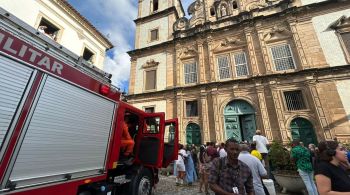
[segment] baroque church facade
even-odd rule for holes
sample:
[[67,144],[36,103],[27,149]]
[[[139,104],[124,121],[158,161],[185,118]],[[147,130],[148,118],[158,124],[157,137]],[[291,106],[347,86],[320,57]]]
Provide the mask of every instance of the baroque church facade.
[[286,143],[290,140],[297,138],[307,144],[337,137],[340,141],[349,141],[350,135],[350,0],[196,0],[186,9],[190,17],[186,17],[180,0],[139,0],[138,17],[135,21],[136,25],[135,49],[129,52],[131,63],[128,102],[147,112],[166,112],[166,118],[179,118],[180,142],[184,144],[202,144],[210,141],[221,142],[232,136],[240,141],[251,141],[256,130],[260,128],[269,140],[280,140]]

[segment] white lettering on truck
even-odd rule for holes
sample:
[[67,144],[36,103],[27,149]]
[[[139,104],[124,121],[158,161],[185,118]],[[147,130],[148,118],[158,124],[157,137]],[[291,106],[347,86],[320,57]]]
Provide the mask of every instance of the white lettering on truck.
[[19,51],[12,47],[14,41],[18,41],[13,39],[14,38],[9,37],[4,34],[0,32],[0,45],[5,39],[5,42],[2,47],[1,49],[2,49],[10,53],[23,59],[26,54],[30,55],[29,61],[33,64],[43,68],[52,72],[55,72],[60,75],[62,74],[63,66],[63,65],[55,60],[51,57],[32,48],[29,48],[20,41],[17,42],[21,43]]

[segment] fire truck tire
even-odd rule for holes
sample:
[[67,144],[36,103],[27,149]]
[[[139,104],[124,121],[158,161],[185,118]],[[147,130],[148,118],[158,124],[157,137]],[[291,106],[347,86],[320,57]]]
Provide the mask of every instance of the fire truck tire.
[[92,195],[91,192],[87,191],[83,191],[85,192],[81,192],[77,195]]
[[150,171],[150,170],[143,168],[141,172],[133,178],[132,183],[131,181],[130,189],[131,195],[151,195],[152,189],[152,175]]

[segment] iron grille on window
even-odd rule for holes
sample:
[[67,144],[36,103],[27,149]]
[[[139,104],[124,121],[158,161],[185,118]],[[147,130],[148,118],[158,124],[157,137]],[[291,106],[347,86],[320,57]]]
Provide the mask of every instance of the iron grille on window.
[[219,75],[220,79],[225,79],[230,78],[230,68],[228,58],[228,56],[221,56],[217,58],[218,62],[219,71]]
[[284,92],[285,100],[286,101],[287,109],[291,111],[297,110],[301,110],[306,109],[306,107],[303,98],[302,93],[299,89],[298,91],[292,91]]
[[197,101],[186,101],[186,115],[187,117],[191,117],[198,116],[198,114]]
[[242,76],[248,75],[248,71],[247,64],[246,56],[244,52],[240,53],[234,54],[235,64],[236,71],[236,75],[237,77]]
[[275,65],[276,71],[280,71],[292,69],[295,69],[295,66],[290,47],[288,44],[284,44],[286,45],[282,45],[271,47],[271,51],[273,59]]
[[196,83],[197,81],[197,70],[196,63],[189,63],[184,65],[185,82],[185,84],[193,83]]

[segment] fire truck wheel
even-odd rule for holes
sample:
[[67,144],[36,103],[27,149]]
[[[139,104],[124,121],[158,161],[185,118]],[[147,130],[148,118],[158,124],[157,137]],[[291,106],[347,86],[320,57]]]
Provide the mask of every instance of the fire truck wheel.
[[130,192],[131,190],[131,195],[151,195],[152,187],[152,176],[151,172],[147,169],[143,169],[137,176],[135,176],[132,182],[130,188],[131,186]]

